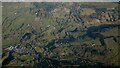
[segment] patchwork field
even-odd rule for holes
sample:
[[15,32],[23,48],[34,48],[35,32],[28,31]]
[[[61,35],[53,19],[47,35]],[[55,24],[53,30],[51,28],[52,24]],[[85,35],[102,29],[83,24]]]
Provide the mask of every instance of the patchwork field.
[[56,68],[60,66],[63,67],[68,67],[72,65],[74,66],[81,67],[86,67],[87,64],[89,68],[96,68],[109,67],[107,66],[114,67],[119,67],[119,62],[120,64],[119,57],[119,50],[120,46],[119,39],[120,36],[118,32],[120,27],[118,15],[118,3],[87,3],[72,3],[50,2],[44,3],[46,2],[40,2],[14,3],[10,2],[8,3],[4,2],[3,4],[2,11],[2,42],[2,51],[3,49],[2,56],[2,61],[3,67],[6,66],[23,66],[42,67],[54,67]]

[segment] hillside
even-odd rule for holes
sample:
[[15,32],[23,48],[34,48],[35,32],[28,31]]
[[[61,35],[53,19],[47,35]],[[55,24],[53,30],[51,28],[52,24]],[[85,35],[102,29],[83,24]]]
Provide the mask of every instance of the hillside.
[[40,2],[22,3],[23,2],[16,3],[8,2],[10,3],[5,2],[7,3],[3,3],[2,12],[3,12],[2,17],[2,34],[3,42],[2,46],[4,55],[3,58],[7,56],[7,57],[3,62],[3,66],[15,66],[13,65],[22,66],[34,66],[38,67],[39,66],[44,67],[44,66],[48,67],[50,66],[57,67],[57,65],[64,67],[64,66],[68,66],[73,65],[83,67],[87,65],[93,67],[114,66],[119,66],[119,46],[120,48],[119,39],[118,39],[120,36],[118,32],[120,24],[119,25],[120,20],[118,18],[118,3],[80,3],[74,2],[76,3],[69,2],[71,3],[52,2],[54,3],[50,2],[44,2],[38,3]]

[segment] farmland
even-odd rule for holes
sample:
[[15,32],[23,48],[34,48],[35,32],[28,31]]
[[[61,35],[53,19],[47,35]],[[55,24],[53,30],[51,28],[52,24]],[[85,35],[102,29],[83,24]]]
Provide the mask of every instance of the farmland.
[[119,38],[120,36],[118,32],[120,27],[118,15],[118,3],[90,3],[92,4],[86,3],[63,3],[59,2],[55,3],[54,2],[48,3],[43,2],[41,3],[37,2],[28,3],[30,2],[24,3],[14,3],[10,2],[8,3],[3,3],[2,13],[2,46],[3,54],[2,52],[3,62],[3,66],[14,66],[14,65],[18,66],[47,67],[60,67],[58,66],[64,67],[64,66],[68,67],[72,65],[74,66],[83,67],[81,66],[86,67],[86,65],[97,68],[98,66],[103,67],[110,66],[115,67],[119,66],[120,61],[119,60],[119,46],[120,48]]

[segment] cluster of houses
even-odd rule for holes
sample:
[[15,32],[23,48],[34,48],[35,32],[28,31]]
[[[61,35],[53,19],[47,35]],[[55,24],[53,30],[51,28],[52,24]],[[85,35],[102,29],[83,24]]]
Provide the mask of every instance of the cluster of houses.
[[11,52],[11,50],[15,52],[15,53],[22,54],[34,54],[35,52],[33,48],[32,48],[30,44],[24,45],[18,44],[14,46],[11,46],[5,49],[6,50],[10,50]]

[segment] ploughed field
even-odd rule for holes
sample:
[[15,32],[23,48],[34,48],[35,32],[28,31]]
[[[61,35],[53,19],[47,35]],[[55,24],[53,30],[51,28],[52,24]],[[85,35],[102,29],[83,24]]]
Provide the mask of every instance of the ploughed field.
[[73,2],[67,3],[51,3],[43,3],[33,3],[14,3],[11,2],[7,3],[3,3],[2,10],[2,41],[2,51],[3,49],[2,56],[2,62],[3,66],[21,66],[48,67],[50,66],[55,67],[64,67],[68,66],[87,67],[106,67],[108,66],[115,67],[119,66],[119,49],[120,45],[119,40],[120,36],[118,32],[119,30],[120,25],[119,23],[120,21],[118,17],[118,3],[71,3]]

